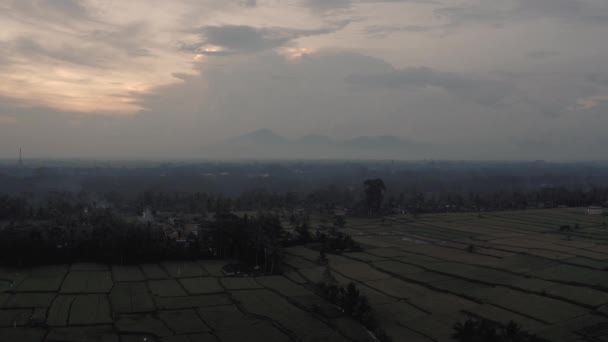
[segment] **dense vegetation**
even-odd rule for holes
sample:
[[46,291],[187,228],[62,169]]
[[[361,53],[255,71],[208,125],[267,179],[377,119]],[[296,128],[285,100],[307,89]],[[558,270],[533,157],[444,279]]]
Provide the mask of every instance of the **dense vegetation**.
[[372,212],[406,211],[412,213],[422,213],[454,211],[501,210],[545,207],[603,205],[608,201],[608,165],[604,163],[488,162],[402,162],[396,161],[308,162],[281,162],[223,163],[219,162],[162,164],[158,163],[85,163],[69,162],[18,167],[0,164],[0,193],[27,198],[35,202],[43,202],[49,192],[83,194],[100,206],[110,205],[121,210],[137,211],[146,206],[159,210],[177,210],[187,212],[212,212],[225,201],[235,210],[266,210],[270,208],[289,210],[298,207],[327,210],[333,207],[345,207],[351,209],[351,214],[367,215]]
[[[566,206],[603,205],[608,199],[608,169],[604,164],[590,165],[534,163],[405,163],[357,162],[345,163],[286,162],[282,163],[219,163],[148,165],[135,167],[70,165],[59,167],[18,168],[0,165],[0,233],[3,261],[11,263],[33,263],[35,259],[49,262],[80,259],[127,263],[167,258],[186,258],[209,257],[256,260],[251,264],[271,273],[278,267],[279,247],[287,244],[314,243],[322,253],[338,253],[361,248],[351,238],[335,229],[345,226],[345,217],[387,215],[406,212],[414,217],[422,213],[497,210]],[[179,217],[188,216],[188,221],[200,227],[201,235],[180,236],[181,244],[166,238],[158,226],[136,220],[145,210]],[[308,227],[311,212],[333,218],[325,227]],[[281,219],[295,227],[295,234],[286,234],[281,227]],[[233,215],[237,212],[259,213],[254,215]],[[561,227],[564,232],[573,228]]]
[[391,340],[386,334],[378,325],[371,306],[367,297],[361,293],[354,283],[352,282],[345,286],[337,284],[331,275],[329,268],[326,268],[324,281],[317,284],[318,292],[325,298],[332,303],[336,305],[347,315],[358,321],[373,333],[380,342],[390,342]]
[[[20,265],[82,261],[92,261],[112,263],[137,263],[179,258],[233,258],[252,263],[252,267],[258,266],[266,272],[274,272],[278,271],[279,248],[285,241],[284,231],[278,218],[274,215],[262,213],[252,216],[239,217],[230,213],[216,215],[214,220],[202,220],[200,234],[190,234],[181,242],[167,238],[162,230],[157,226],[135,220],[128,220],[110,209],[92,209],[85,211],[78,211],[64,203],[64,209],[59,211],[52,205],[39,208],[35,213],[12,218],[0,232],[0,260],[5,264]],[[20,209],[14,212],[22,213]]]

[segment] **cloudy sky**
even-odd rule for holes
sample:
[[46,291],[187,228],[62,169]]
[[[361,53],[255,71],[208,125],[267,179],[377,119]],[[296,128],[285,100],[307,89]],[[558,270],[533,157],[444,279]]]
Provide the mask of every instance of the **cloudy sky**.
[[0,0],[0,158],[14,158],[20,146],[31,157],[72,158],[205,158],[201,153],[203,146],[265,127],[287,137],[321,134],[343,139],[366,135],[392,135],[415,141],[452,147],[443,159],[606,159],[605,148],[608,140],[608,0],[105,0]]

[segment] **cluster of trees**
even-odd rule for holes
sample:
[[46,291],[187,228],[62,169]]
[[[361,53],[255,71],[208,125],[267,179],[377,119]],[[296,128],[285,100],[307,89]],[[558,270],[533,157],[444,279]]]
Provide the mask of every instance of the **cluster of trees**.
[[341,308],[344,313],[358,321],[369,330],[373,332],[377,339],[382,342],[390,342],[391,340],[381,328],[379,328],[378,324],[374,317],[372,308],[367,297],[361,293],[354,283],[350,282],[346,287],[339,285],[332,281],[327,282],[321,282],[317,284],[318,292],[329,301]]
[[330,230],[322,231],[318,230],[315,235],[316,241],[320,242],[320,250],[328,252],[336,252],[341,253],[347,251],[360,251],[361,247],[350,235],[346,234],[335,229],[328,229]]
[[0,220],[18,221],[23,220],[58,220],[69,216],[80,215],[87,203],[83,198],[84,194],[78,194],[66,192],[58,192],[56,193],[50,193],[41,198],[31,198],[24,195],[20,196],[10,195],[0,195]]
[[470,318],[463,323],[459,322],[455,324],[453,338],[459,342],[549,342],[546,340],[538,337],[523,330],[519,325],[512,321],[505,325],[482,319],[478,319]]
[[378,178],[376,179],[368,179],[363,182],[364,187],[366,204],[370,214],[376,214],[380,213],[384,196],[387,190],[383,180]]
[[444,212],[459,212],[493,210],[508,210],[534,208],[548,208],[562,206],[579,206],[604,205],[608,204],[608,187],[571,188],[546,186],[541,188],[509,191],[503,190],[472,192],[440,190],[429,192],[420,192],[414,188],[404,189],[380,178],[367,178],[361,184],[347,186],[333,185],[317,188],[304,192],[273,192],[263,188],[248,190],[229,196],[219,193],[146,191],[133,196],[124,196],[116,192],[91,193],[79,192],[55,192],[42,195],[0,195],[0,220],[26,220],[30,219],[47,220],[59,220],[64,225],[67,217],[79,217],[85,208],[110,207],[127,214],[141,213],[145,208],[152,208],[156,211],[196,214],[204,216],[208,213],[239,211],[261,211],[292,212],[296,209],[301,209],[329,214],[338,208],[347,208],[350,215],[362,216],[377,215],[385,215],[402,212],[413,214]]
[[279,218],[275,215],[261,212],[254,216],[245,215],[241,217],[230,213],[218,214],[215,220],[206,222],[203,234],[193,240],[198,249],[201,253],[197,257],[231,258],[240,260],[258,270],[273,274],[280,272],[281,256],[281,249],[287,242],[287,237]]
[[[56,216],[49,214],[49,220],[10,221],[0,232],[0,262],[12,265],[32,265],[48,263],[62,263],[78,261],[91,261],[109,263],[134,263],[153,262],[165,259],[202,258],[229,258],[241,260],[260,272],[275,273],[280,270],[280,247],[285,244],[286,235],[278,217],[271,214],[261,213],[257,215],[240,217],[230,213],[218,213],[215,219],[201,222],[201,229],[185,237],[185,241],[177,241],[166,237],[160,226],[127,219],[108,208],[90,210],[85,214],[80,213],[71,215],[71,210],[60,211]],[[45,212],[55,212],[50,207],[43,207]]]
[[5,195],[0,197],[0,220],[15,220],[24,219],[32,215],[32,208],[28,205],[26,200],[23,198]]
[[570,189],[562,187],[547,187],[536,190],[516,191],[470,192],[465,193],[455,192],[413,193],[402,192],[397,195],[391,194],[388,199],[384,212],[388,212],[392,208],[401,208],[409,213],[413,213],[460,212],[488,210],[517,210],[535,208],[552,208],[561,206],[574,207],[597,205],[605,205],[608,201],[608,188],[591,188],[585,191],[578,189]]
[[53,220],[32,222],[26,224],[18,223],[12,223],[0,231],[0,260],[4,263],[14,265],[30,265],[50,263],[62,263],[76,261],[91,261],[121,263],[136,262],[144,262],[158,260],[164,257],[169,246],[162,231],[146,225],[135,222],[129,222],[116,215],[108,209],[92,211],[84,220],[77,222],[67,219],[63,219],[70,225],[61,225]]
[[294,229],[297,234],[297,236],[289,240],[289,245],[307,244],[312,243],[316,245],[320,251],[325,252],[341,253],[347,251],[357,251],[361,250],[361,246],[349,235],[337,230],[336,227],[343,227],[346,223],[344,218],[341,216],[336,216],[341,219],[335,219],[334,226],[328,228],[322,227],[317,227],[313,233],[307,220],[301,222],[296,224]]

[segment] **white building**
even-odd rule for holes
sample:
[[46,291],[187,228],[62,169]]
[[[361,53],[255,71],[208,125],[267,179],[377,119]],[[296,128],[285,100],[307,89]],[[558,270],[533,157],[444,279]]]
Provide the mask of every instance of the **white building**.
[[140,221],[145,223],[149,223],[154,222],[154,216],[152,211],[150,208],[146,208],[143,212],[141,218],[140,216]]
[[599,206],[591,206],[587,208],[587,214],[592,215],[602,215],[604,212],[604,208]]

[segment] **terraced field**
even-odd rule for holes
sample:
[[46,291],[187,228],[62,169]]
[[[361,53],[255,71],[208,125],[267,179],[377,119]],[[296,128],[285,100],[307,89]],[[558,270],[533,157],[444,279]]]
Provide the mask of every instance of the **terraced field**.
[[[581,208],[510,212],[483,213],[482,218],[475,214],[441,214],[424,216],[414,220],[405,216],[380,220],[349,219],[345,230],[364,246],[364,252],[346,253],[340,256],[330,256],[330,267],[335,277],[342,282],[355,281],[368,296],[383,327],[395,341],[449,341],[454,322],[472,316],[503,322],[513,320],[521,324],[524,328],[552,341],[608,341],[608,229],[605,225],[605,216],[586,216]],[[313,264],[318,254],[306,247],[295,247],[287,250],[288,277],[301,284],[314,283],[322,278],[323,268]],[[580,227],[566,233],[558,230],[563,224]]]
[[[514,320],[528,330],[553,341],[608,341],[608,246],[608,232],[602,216],[588,216],[576,208],[488,213],[478,214],[444,214],[423,216],[414,220],[406,216],[381,219],[348,219],[344,230],[365,247],[363,251],[329,256],[331,273],[341,283],[355,282],[370,300],[379,323],[394,341],[450,341],[453,323],[471,316],[503,322]],[[132,266],[85,264],[49,266],[26,270],[0,269],[0,341],[256,341],[372,341],[370,335],[357,323],[311,291],[312,285],[322,279],[325,268],[317,264],[318,252],[309,246],[286,248],[283,276],[237,278],[221,276],[222,261],[170,262]],[[559,232],[562,225],[579,226],[571,232]]]
[[97,264],[78,264],[40,267],[26,270],[0,269],[0,342],[56,341],[144,342],[271,341],[371,341],[370,336],[361,326],[308,289],[281,276],[236,278],[222,277],[221,268],[226,262],[202,261],[198,262],[171,262],[133,266],[113,266]]

